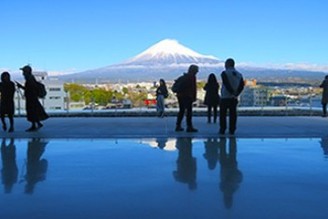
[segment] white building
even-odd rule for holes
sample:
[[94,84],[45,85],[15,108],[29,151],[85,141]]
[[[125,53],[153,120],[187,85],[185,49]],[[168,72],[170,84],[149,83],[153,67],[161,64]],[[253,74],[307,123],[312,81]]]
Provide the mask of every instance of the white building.
[[[46,111],[62,110],[66,110],[67,108],[67,94],[64,90],[64,83],[61,81],[54,79],[49,79],[47,73],[48,72],[32,72],[35,77],[37,81],[39,81],[45,85],[47,92],[47,94],[45,98],[40,100]],[[15,101],[16,112],[19,114],[24,113],[25,113],[25,102],[24,91],[20,89],[16,88]],[[24,81],[19,83],[24,84]]]

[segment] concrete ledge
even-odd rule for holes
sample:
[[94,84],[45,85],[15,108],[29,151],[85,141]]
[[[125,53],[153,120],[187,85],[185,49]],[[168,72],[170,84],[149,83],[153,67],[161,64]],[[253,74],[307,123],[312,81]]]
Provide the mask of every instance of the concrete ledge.
[[[44,122],[44,127],[36,132],[24,132],[31,124],[23,117],[15,118],[15,132],[9,133],[1,131],[0,136],[3,138],[31,138],[35,137],[40,138],[142,138],[163,137],[167,138],[174,137],[181,137],[185,136],[198,138],[219,137],[218,131],[219,129],[219,124],[208,124],[205,116],[197,116],[193,118],[194,126],[200,131],[196,133],[178,132],[174,131],[175,127],[176,117],[169,116],[164,118],[152,117],[52,117]],[[235,136],[241,138],[317,138],[328,137],[328,118],[314,116],[239,116],[237,130]],[[182,125],[185,127],[185,118]]]

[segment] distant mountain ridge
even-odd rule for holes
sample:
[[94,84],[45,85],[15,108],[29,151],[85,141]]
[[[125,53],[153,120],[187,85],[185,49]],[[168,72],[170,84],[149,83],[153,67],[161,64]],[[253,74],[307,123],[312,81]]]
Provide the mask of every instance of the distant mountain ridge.
[[[182,45],[178,41],[171,39],[165,39],[150,47],[136,56],[121,63],[77,73],[67,75],[59,76],[62,79],[66,81],[85,82],[107,82],[130,81],[156,81],[163,77],[166,80],[173,80],[187,70],[190,64],[196,64],[200,66],[200,71],[198,78],[203,79],[207,78],[208,74],[213,72],[219,76],[223,69],[224,65],[224,61],[210,55],[204,55],[196,52]],[[304,81],[321,80],[326,73],[317,71],[318,72],[299,70],[277,69],[272,69],[247,65],[238,65],[237,62],[236,67],[244,74],[245,78],[252,78],[264,81],[285,80],[306,80]]]

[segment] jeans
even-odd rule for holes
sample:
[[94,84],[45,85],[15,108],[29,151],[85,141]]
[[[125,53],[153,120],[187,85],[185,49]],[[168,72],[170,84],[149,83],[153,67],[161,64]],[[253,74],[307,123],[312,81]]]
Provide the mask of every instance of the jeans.
[[164,96],[162,95],[158,95],[157,98],[157,106],[156,104],[158,114],[161,116],[164,112],[165,107],[164,100]]

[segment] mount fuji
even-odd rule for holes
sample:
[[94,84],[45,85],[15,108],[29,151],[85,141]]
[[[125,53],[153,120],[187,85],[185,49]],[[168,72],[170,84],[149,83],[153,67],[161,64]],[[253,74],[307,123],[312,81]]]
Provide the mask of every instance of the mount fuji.
[[[78,73],[60,76],[59,78],[66,81],[85,82],[107,82],[130,81],[157,81],[161,78],[168,80],[173,80],[186,71],[191,64],[195,64],[199,66],[199,70],[198,79],[205,79],[212,72],[218,76],[224,68],[224,61],[213,56],[200,54],[184,46],[177,41],[172,39],[165,39],[155,44],[136,56],[121,63]],[[284,81],[295,82],[314,81],[321,80],[326,73],[319,71],[300,70],[288,68],[267,68],[241,64],[237,63],[237,69],[243,73],[245,78],[254,78],[263,81]]]
[[109,81],[113,82],[120,81],[156,81],[163,77],[166,80],[172,80],[187,71],[188,67],[192,64],[195,64],[199,66],[201,72],[205,72],[207,73],[214,69],[218,70],[223,68],[223,61],[213,56],[200,54],[182,45],[178,41],[171,39],[166,39],[157,43],[136,56],[121,63],[87,71],[61,76],[62,79],[67,80],[95,81],[96,79],[99,81]]

